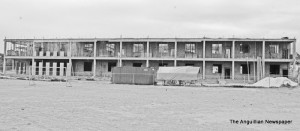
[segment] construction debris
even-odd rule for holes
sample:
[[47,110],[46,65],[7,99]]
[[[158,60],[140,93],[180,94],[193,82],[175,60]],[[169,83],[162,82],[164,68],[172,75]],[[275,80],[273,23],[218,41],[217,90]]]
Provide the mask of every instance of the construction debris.
[[285,77],[277,77],[275,78],[271,77],[267,77],[251,85],[248,86],[251,87],[263,87],[272,88],[287,87],[296,87],[299,85],[295,82],[294,82],[291,80]]

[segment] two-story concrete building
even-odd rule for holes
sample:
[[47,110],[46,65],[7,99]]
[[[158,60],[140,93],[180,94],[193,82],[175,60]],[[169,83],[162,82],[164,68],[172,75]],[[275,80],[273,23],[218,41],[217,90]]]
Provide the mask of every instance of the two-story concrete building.
[[[289,76],[289,65],[296,54],[296,39],[283,38],[281,39],[265,39],[243,38],[98,38],[74,39],[4,39],[4,65],[9,59],[13,61],[12,68],[16,74],[38,75],[61,76],[67,75],[76,76],[87,76],[100,77],[104,75],[109,75],[113,67],[118,66],[151,67],[157,68],[160,66],[196,66],[201,67],[201,79],[247,79],[256,80],[266,76]],[[7,68],[4,66],[3,71],[5,74]]]

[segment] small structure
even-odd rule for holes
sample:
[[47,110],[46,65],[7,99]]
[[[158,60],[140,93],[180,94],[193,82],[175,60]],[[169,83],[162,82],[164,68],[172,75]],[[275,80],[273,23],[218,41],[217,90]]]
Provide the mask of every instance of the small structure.
[[112,83],[117,84],[130,84],[147,85],[153,85],[155,81],[155,72],[154,68],[140,67],[132,67],[126,66],[124,67],[114,67],[112,70],[112,80],[111,78]]
[[186,83],[194,83],[199,79],[200,75],[200,67],[184,66],[180,66],[182,67],[159,67],[157,74],[157,80],[160,81],[164,81],[164,85],[165,83],[166,82],[172,85],[178,84],[180,85]]

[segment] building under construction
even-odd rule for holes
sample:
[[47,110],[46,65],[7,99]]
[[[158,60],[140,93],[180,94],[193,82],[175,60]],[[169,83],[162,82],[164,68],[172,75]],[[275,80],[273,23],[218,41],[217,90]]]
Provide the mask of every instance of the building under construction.
[[[240,80],[240,79],[257,80],[267,76],[289,76],[289,66],[296,54],[296,39],[290,39],[285,37],[280,39],[275,39],[235,38],[96,38],[44,39],[4,39],[4,50],[3,73],[6,74],[43,75],[50,76],[73,76],[96,77],[102,77],[111,75],[112,68],[117,66],[150,67],[157,68],[161,66],[195,66],[200,67],[201,78],[206,80],[217,79]],[[11,67],[6,66],[7,61],[12,61]]]

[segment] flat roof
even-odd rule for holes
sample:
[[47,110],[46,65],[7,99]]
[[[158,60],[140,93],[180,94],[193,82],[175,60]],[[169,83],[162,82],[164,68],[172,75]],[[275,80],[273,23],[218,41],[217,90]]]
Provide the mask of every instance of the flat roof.
[[5,39],[3,40],[8,42],[11,41],[46,41],[44,42],[49,41],[109,41],[113,42],[122,41],[144,41],[171,41],[169,42],[176,41],[296,41],[296,39],[286,38],[209,38],[206,37],[202,38],[56,38],[38,39]]

